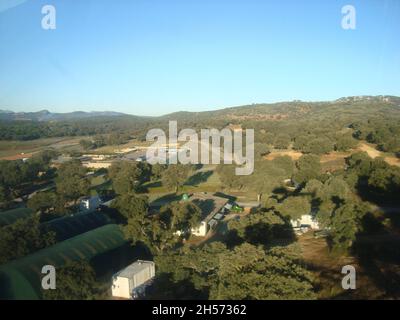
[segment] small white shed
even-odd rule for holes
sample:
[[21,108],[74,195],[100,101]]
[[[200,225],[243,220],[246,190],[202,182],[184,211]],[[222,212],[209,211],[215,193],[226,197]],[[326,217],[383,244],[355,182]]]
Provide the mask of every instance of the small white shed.
[[89,196],[91,197],[86,197],[80,200],[80,210],[83,211],[91,211],[96,209],[100,206],[101,202],[99,196]]
[[130,265],[113,276],[112,281],[112,296],[117,297],[129,299],[135,298],[136,293],[134,292],[138,289],[145,286],[154,278],[155,274],[155,263],[151,261],[138,260],[134,263]]
[[208,231],[208,225],[206,221],[201,221],[200,225],[191,229],[191,233],[196,236],[206,236],[206,235]]
[[291,220],[292,227],[295,228],[306,227],[306,226],[312,229],[318,230],[320,227],[318,221],[310,214],[306,214],[308,215],[302,215],[300,219],[295,220]]

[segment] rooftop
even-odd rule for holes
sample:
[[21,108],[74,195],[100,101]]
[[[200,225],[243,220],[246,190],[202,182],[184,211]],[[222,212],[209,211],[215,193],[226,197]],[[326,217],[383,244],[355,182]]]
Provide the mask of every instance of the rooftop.
[[154,265],[154,262],[150,261],[139,260],[128,266],[124,269],[118,272],[115,276],[117,276],[125,278],[131,278],[136,274],[145,269],[149,267],[149,265]]
[[229,199],[228,199],[214,195],[211,193],[204,192],[200,193],[195,193],[191,196],[189,200],[199,206],[202,211],[204,221],[209,221],[217,213],[228,203]]

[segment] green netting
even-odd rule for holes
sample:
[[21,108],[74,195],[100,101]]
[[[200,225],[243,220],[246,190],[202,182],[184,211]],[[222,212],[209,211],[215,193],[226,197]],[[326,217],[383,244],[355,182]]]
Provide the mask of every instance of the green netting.
[[96,212],[91,212],[93,213],[79,214],[74,216],[70,216],[57,219],[42,224],[43,230],[55,232],[57,241],[62,241],[67,239],[89,231],[100,227],[107,224],[111,223],[110,219],[102,213]]
[[18,219],[25,218],[32,214],[33,212],[31,209],[27,208],[16,208],[18,209],[14,209],[6,211],[0,212],[0,226],[3,226],[11,224],[17,221]]
[[110,224],[69,239],[25,257],[11,262],[1,267],[0,268],[0,299],[37,299],[41,297],[41,280],[43,276],[41,273],[42,266],[50,264],[57,268],[63,265],[68,261],[79,260],[83,257],[88,260],[124,245],[126,242],[119,227],[114,224]]

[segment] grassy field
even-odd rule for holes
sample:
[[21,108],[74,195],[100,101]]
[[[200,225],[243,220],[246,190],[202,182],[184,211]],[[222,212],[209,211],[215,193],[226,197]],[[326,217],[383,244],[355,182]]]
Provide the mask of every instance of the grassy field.
[[97,175],[99,176],[94,176],[91,180],[90,193],[92,196],[95,195],[97,195],[100,190],[110,190],[111,188],[112,183],[111,180],[107,179],[105,175]]
[[29,141],[0,141],[0,159],[8,160],[12,160],[17,159],[22,157],[29,157],[33,154],[47,148],[52,148],[58,150],[67,150],[76,149],[80,150],[79,141],[86,137],[60,137],[58,138],[46,138]]
[[[200,169],[195,172],[178,192],[181,194],[185,193],[206,192],[214,193],[219,192],[224,192],[223,187],[218,174],[215,170],[215,165],[205,165]],[[180,199],[180,196],[178,197],[168,188],[162,185],[161,181],[152,181],[154,182],[145,183],[144,188],[150,202],[153,202],[153,205],[160,205]],[[229,190],[228,194],[231,196],[236,197],[236,200],[244,202],[253,201],[257,201],[257,194],[254,192],[235,190]]]
[[96,154],[114,154],[115,150],[119,150],[127,148],[131,148],[139,146],[148,146],[150,142],[142,142],[135,139],[131,140],[125,144],[105,146],[94,150],[86,151],[79,144],[80,140],[85,139],[91,139],[87,136],[80,136],[76,137],[66,137],[46,138],[28,141],[0,141],[0,160],[14,160],[22,158],[29,158],[35,153],[45,149],[55,149],[61,151],[74,151],[91,153]]
[[[184,193],[201,192],[216,192],[221,190],[221,183],[218,174],[214,170],[216,166],[209,165],[205,165],[200,169],[194,172],[194,174],[189,178],[185,184],[179,191]],[[166,194],[171,192],[171,190],[162,185],[161,181],[154,181],[143,185],[149,195],[154,194]]]

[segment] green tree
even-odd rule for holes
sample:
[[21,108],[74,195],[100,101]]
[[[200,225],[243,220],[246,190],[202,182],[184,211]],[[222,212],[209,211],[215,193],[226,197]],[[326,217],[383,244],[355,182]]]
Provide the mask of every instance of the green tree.
[[42,215],[45,215],[50,213],[56,207],[57,199],[56,195],[54,193],[48,192],[39,192],[34,195],[28,200],[27,207],[31,209],[36,212],[38,212]]
[[241,177],[235,174],[235,165],[227,164],[221,164],[217,166],[216,171],[221,181],[223,188],[234,189],[240,189],[243,185],[244,181]]
[[[171,227],[171,218],[166,214],[161,214],[149,215],[147,210],[148,206],[144,198],[137,197],[132,194],[126,194],[118,196],[114,206],[121,214],[127,218],[126,223],[122,228],[126,239],[130,241],[134,245],[139,242],[142,242],[147,245],[154,254],[158,254],[173,247],[173,246],[181,240],[174,233]],[[163,207],[160,212],[164,211]]]
[[112,165],[109,169],[109,176],[112,180],[113,188],[117,194],[129,193],[133,191],[137,191],[141,184],[149,179],[151,170],[147,163],[135,162],[133,163],[124,161],[122,162],[118,162]]
[[34,216],[27,218],[18,220],[13,224],[4,226],[0,228],[0,264],[3,264],[9,261],[25,256],[38,250],[49,246],[55,243],[55,236],[54,232],[45,232],[41,231],[40,226],[39,216]]
[[93,141],[87,139],[83,139],[79,141],[80,146],[85,150],[90,150],[94,148],[95,148],[95,146],[93,142]]
[[[277,248],[266,251],[264,248],[245,243],[230,250],[220,242],[214,242],[200,247],[184,247],[178,251],[167,251],[155,258],[156,263],[159,267],[158,272],[159,276],[155,281],[154,287],[158,290],[156,297],[160,298],[164,292],[168,291],[168,298],[190,297],[216,299],[316,299],[313,287],[311,274],[301,266],[298,250],[293,247]],[[168,282],[159,283],[159,279],[165,279],[165,275],[169,278]],[[170,291],[171,286],[178,289],[174,291]]]
[[266,245],[276,238],[285,238],[289,237],[289,233],[284,229],[287,229],[287,223],[282,217],[271,211],[265,211],[260,210],[245,216],[238,220],[233,219],[228,222],[228,228],[231,239],[235,236],[239,237],[242,240],[239,242],[247,242],[256,245],[261,244]]
[[23,176],[21,168],[21,161],[0,161],[0,184],[8,194],[10,198],[18,197],[18,189],[20,188],[23,181]]
[[161,299],[186,299],[190,298],[197,299],[207,299],[211,288],[217,283],[218,278],[217,273],[220,262],[220,255],[226,251],[226,246],[220,242],[213,242],[200,247],[189,247],[185,246],[179,250],[170,251],[166,251],[155,257],[155,261],[158,268],[158,274],[153,287],[155,289],[152,298]]
[[336,250],[341,250],[345,251],[349,250],[352,246],[356,238],[357,233],[361,231],[362,225],[361,221],[362,217],[366,214],[366,207],[355,204],[345,204],[345,205],[336,210],[332,216],[329,225],[332,237],[333,247]]
[[255,143],[254,146],[254,153],[256,157],[261,158],[270,153],[271,152],[269,146],[267,144],[263,143]]
[[338,151],[347,151],[356,147],[358,143],[352,136],[349,132],[348,134],[342,134],[338,136],[336,140],[335,149]]
[[177,244],[183,239],[175,233],[178,231],[186,231],[198,225],[201,219],[201,211],[199,207],[192,203],[183,203],[177,202],[164,206],[160,209],[158,214],[149,215],[147,211],[147,206],[142,199],[127,195],[118,197],[115,206],[124,215],[128,217],[127,222],[123,229],[126,238],[134,244],[140,241],[144,243],[151,249],[154,254],[159,254],[166,250],[173,248]]
[[321,181],[314,179],[312,179],[308,181],[305,186],[302,190],[302,194],[304,194],[313,198],[317,196],[320,192],[323,187],[323,183]]
[[297,172],[295,172],[293,176],[294,180],[298,183],[304,183],[312,179],[317,179],[321,174],[322,169],[321,166],[319,157],[315,155],[307,154],[309,155],[304,155],[300,157],[298,161],[296,162]]
[[312,135],[299,135],[301,136],[297,136],[294,141],[293,148],[294,150],[305,151],[307,148],[308,143],[316,138],[316,136]]
[[151,174],[152,180],[157,180],[161,179],[163,172],[167,169],[167,165],[160,164],[156,163],[157,164],[152,165],[151,170]]
[[146,243],[153,253],[157,255],[170,250],[176,246],[177,244],[181,242],[181,238],[174,233],[170,226],[170,219],[164,215],[157,215],[150,217],[149,230],[148,237],[143,241]]
[[310,201],[306,197],[296,196],[294,197],[289,197],[286,199],[279,205],[278,210],[283,216],[289,216],[292,220],[300,219],[302,215],[305,215],[310,214],[311,210],[311,206]]
[[289,177],[290,177],[293,171],[293,163],[289,156],[284,156],[282,157],[278,157],[271,161],[267,161],[263,160],[255,162],[254,168],[254,173],[251,175],[238,178],[243,181],[242,184],[249,190],[256,192],[258,196],[258,201],[261,201],[264,195],[269,194],[277,190],[283,186],[283,181]]
[[59,152],[58,152],[55,150],[50,149],[46,149],[42,151],[33,155],[33,156],[30,160],[36,161],[40,163],[43,169],[49,165],[53,159],[57,158],[59,156]]
[[114,132],[110,134],[107,140],[107,144],[110,145],[118,145],[126,143],[129,139],[129,135],[121,133],[115,132]]
[[323,226],[327,226],[334,211],[346,203],[355,201],[354,197],[350,188],[346,182],[340,175],[336,177],[332,177],[324,182],[323,186],[317,191],[314,197],[317,201],[318,205],[318,211],[316,216],[319,222]]
[[211,290],[210,299],[235,299],[239,300],[246,299],[269,300],[292,299],[315,299],[316,297],[313,288],[313,280],[311,274],[302,267],[299,262],[299,256],[289,249],[279,248],[272,249],[266,252],[262,248],[253,246],[249,244],[244,244],[225,253],[220,256],[220,265],[218,271],[218,284]]
[[333,144],[329,139],[324,137],[320,137],[313,140],[309,141],[304,149],[305,152],[318,155],[328,153],[333,150]]
[[182,187],[189,177],[189,176],[192,171],[192,167],[190,165],[172,164],[174,165],[169,165],[162,175],[162,181],[163,185],[174,190],[176,194],[177,193],[178,189]]
[[127,193],[118,196],[113,203],[113,207],[119,211],[119,212],[124,218],[126,222],[124,229],[125,234],[129,240],[133,241],[134,245],[138,241],[146,242],[148,240],[148,236],[150,228],[151,219],[148,214],[148,203],[147,198],[138,196],[131,193]]
[[335,211],[344,204],[354,202],[355,198],[350,187],[341,175],[331,177],[323,183],[317,180],[310,180],[303,189],[302,192],[311,202],[314,209],[317,210],[316,217],[322,227],[328,227],[331,218]]
[[189,231],[200,224],[202,216],[202,212],[200,208],[195,204],[190,202],[184,203],[178,202],[174,202],[160,209],[161,215],[168,216],[169,223],[170,227],[173,231]]
[[346,158],[346,163],[349,169],[356,172],[359,176],[368,176],[370,173],[372,169],[372,160],[368,155],[366,152],[359,152],[352,154],[350,157]]
[[89,187],[90,183],[86,175],[87,169],[81,165],[80,161],[76,160],[72,160],[60,166],[56,180],[56,188],[57,192],[66,202],[71,201],[75,202],[82,196],[87,195],[89,191]]
[[96,274],[89,262],[83,260],[81,261],[71,261],[56,270],[56,289],[52,290],[42,290],[43,299],[48,300],[92,300],[105,298],[105,296],[101,289],[100,285],[96,280]]
[[95,148],[99,148],[106,145],[106,140],[104,136],[102,135],[96,135],[93,140],[94,146]]
[[9,196],[9,192],[5,186],[0,185],[0,208],[5,209],[9,207],[9,202],[10,198]]
[[286,149],[289,147],[291,140],[290,136],[287,134],[281,133],[283,134],[278,134],[275,139],[274,143],[274,147],[277,149]]
[[139,196],[132,193],[125,193],[118,196],[113,202],[112,206],[118,210],[126,219],[135,219],[139,223],[145,219],[148,213],[148,199],[143,196]]
[[393,137],[386,140],[382,143],[379,146],[379,147],[382,151],[387,152],[400,153],[400,147],[399,134],[398,134]]

